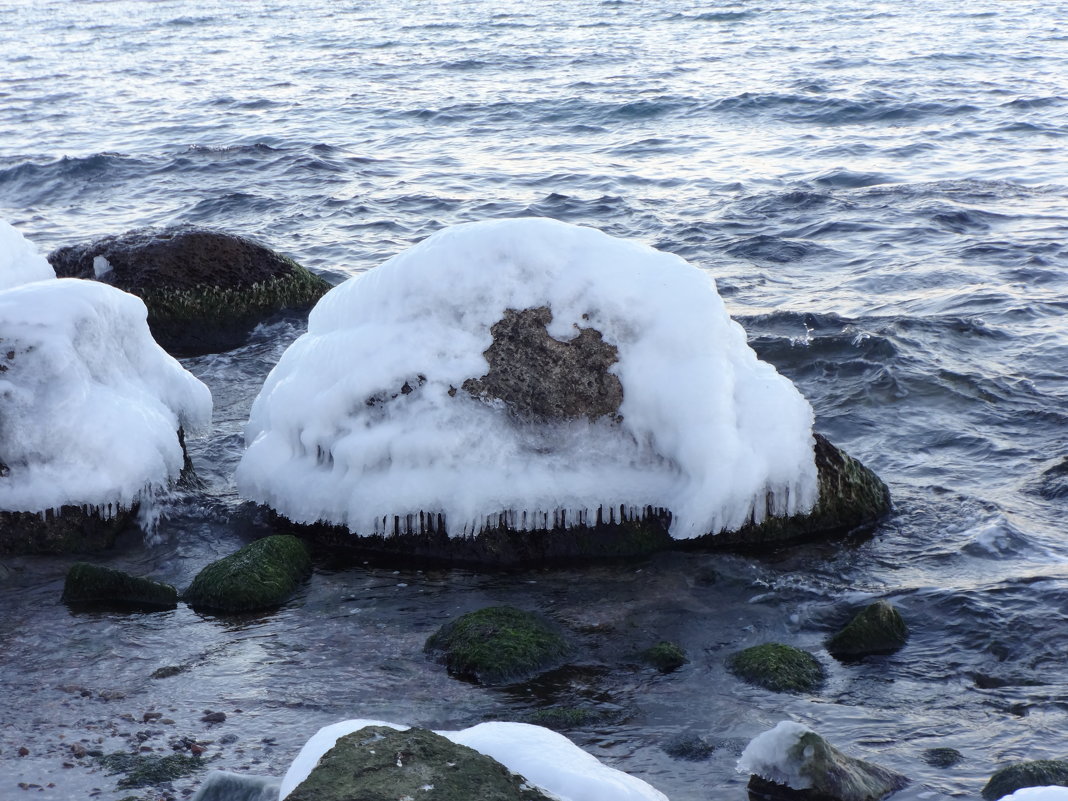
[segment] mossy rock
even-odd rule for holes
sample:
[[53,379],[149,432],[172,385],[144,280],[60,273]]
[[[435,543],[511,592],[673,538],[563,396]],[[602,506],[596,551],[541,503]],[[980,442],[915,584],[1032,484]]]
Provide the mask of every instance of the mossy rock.
[[790,646],[778,643],[768,643],[748,648],[731,656],[727,662],[728,670],[746,682],[777,692],[812,692],[820,686],[824,679],[824,669],[817,659],[809,652]]
[[618,723],[626,717],[626,712],[618,709],[614,710],[582,707],[569,707],[555,706],[536,710],[520,717],[521,721],[527,723],[558,731],[562,731]]
[[468,613],[444,625],[427,639],[424,650],[446,665],[451,673],[489,686],[522,680],[559,664],[571,651],[569,644],[559,632],[539,615],[507,606],[486,608]]
[[943,769],[953,767],[965,759],[959,750],[947,747],[938,747],[925,750],[922,755],[923,761],[930,766]]
[[124,774],[117,784],[119,789],[131,789],[162,784],[182,778],[203,769],[206,763],[197,756],[179,753],[163,756],[125,752],[115,752],[97,758],[109,775]]
[[661,641],[656,645],[641,652],[640,657],[643,661],[652,666],[662,673],[669,673],[681,667],[689,661],[685,651],[677,644],[666,641]]
[[733,532],[721,532],[694,539],[691,544],[735,547],[743,549],[766,550],[767,546],[798,542],[845,534],[873,527],[890,513],[891,505],[889,489],[874,472],[836,447],[820,434],[814,433],[816,463],[819,493],[817,502],[811,513],[786,517],[770,517],[758,524],[750,523]]
[[983,789],[982,796],[987,801],[995,801],[1022,788],[1041,786],[1068,786],[1068,760],[1037,760],[1021,762],[1010,765],[995,772]]
[[134,518],[137,509],[121,509],[111,515],[102,515],[100,511],[65,505],[56,513],[51,510],[43,513],[6,511],[0,512],[0,554],[42,554],[89,553],[104,550],[112,546],[120,533]]
[[235,553],[211,564],[200,571],[184,594],[182,599],[192,606],[224,612],[251,611],[276,607],[286,602],[295,592],[302,581],[311,573],[312,565],[307,548],[300,539],[292,535],[274,535],[256,541],[242,548]]
[[176,607],[178,598],[177,590],[171,585],[144,578],[136,577],[124,572],[105,567],[79,562],[71,566],[66,577],[62,599],[66,603],[74,605],[105,604],[129,605],[137,607],[170,609]]
[[331,287],[294,261],[248,239],[216,231],[187,227],[162,229],[142,229],[100,239],[90,243],[59,248],[47,256],[58,276],[98,280],[141,297],[148,309],[148,323],[154,337],[163,348],[179,356],[223,351],[242,344],[254,325],[281,311],[309,308]]
[[308,777],[287,796],[287,801],[392,801],[405,798],[413,799],[428,795],[428,787],[433,787],[432,798],[441,801],[550,801],[549,797],[527,784],[524,778],[510,771],[494,759],[428,730],[416,728],[399,731],[386,727],[370,726],[340,738],[320,760]]
[[827,640],[826,647],[829,653],[840,659],[856,659],[869,655],[893,653],[905,645],[908,638],[908,628],[899,611],[891,604],[883,599],[866,607],[859,613],[840,631]]

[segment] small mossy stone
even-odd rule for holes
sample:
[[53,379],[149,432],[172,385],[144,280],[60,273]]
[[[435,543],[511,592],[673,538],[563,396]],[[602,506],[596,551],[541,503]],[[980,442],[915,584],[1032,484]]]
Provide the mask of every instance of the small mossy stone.
[[304,542],[292,535],[274,535],[253,542],[234,553],[205,567],[194,579],[182,598],[191,606],[227,612],[249,611],[276,607],[288,600],[311,571],[312,567],[310,556]]
[[988,801],[995,801],[1024,787],[1049,786],[1068,786],[1068,760],[1038,760],[1015,763],[995,772],[982,790],[982,797]]
[[731,656],[727,662],[728,669],[737,676],[747,682],[777,692],[810,692],[818,688],[824,679],[824,668],[811,653],[794,647],[778,643],[768,643],[748,648]]
[[405,798],[431,797],[440,801],[548,801],[548,797],[492,758],[428,730],[415,728],[399,731],[386,727],[369,726],[339,738],[302,783],[287,796],[287,801],[394,801]]
[[198,757],[186,754],[174,754],[163,756],[125,752],[115,752],[97,758],[110,775],[124,774],[117,784],[119,789],[131,789],[162,784],[187,776],[205,767],[205,762]]
[[149,608],[171,609],[176,607],[178,598],[176,589],[171,585],[130,575],[124,572],[105,567],[79,562],[71,566],[66,577],[62,599],[66,603],[73,605],[113,604]]
[[666,641],[662,641],[656,645],[644,651],[640,655],[643,661],[652,666],[662,673],[668,673],[678,669],[689,661],[685,651],[677,644]]
[[425,651],[439,658],[453,674],[489,685],[519,681],[556,665],[570,653],[570,645],[548,622],[538,615],[507,606],[485,608],[464,615],[444,625],[426,640]]
[[521,721],[558,731],[575,729],[618,722],[625,717],[625,713],[619,710],[603,710],[594,708],[578,707],[550,707],[536,710],[526,715],[522,716]]
[[828,652],[839,659],[855,659],[869,655],[893,653],[905,645],[908,637],[908,628],[899,611],[887,601],[881,600],[866,607],[859,613],[840,631],[827,640],[826,645]]
[[964,758],[960,751],[953,748],[944,747],[925,749],[922,755],[924,762],[930,766],[943,769],[952,767],[960,763]]

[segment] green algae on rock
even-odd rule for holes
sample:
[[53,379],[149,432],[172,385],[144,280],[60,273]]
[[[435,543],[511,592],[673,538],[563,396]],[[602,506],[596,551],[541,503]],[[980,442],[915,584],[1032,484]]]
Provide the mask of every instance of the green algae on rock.
[[71,566],[66,577],[62,599],[66,603],[74,605],[95,604],[118,604],[140,607],[169,609],[177,607],[177,590],[171,585],[144,578],[136,577],[121,571],[97,565],[79,562]]
[[310,308],[330,287],[326,282],[291,260],[249,239],[216,231],[187,227],[162,229],[142,229],[100,239],[90,243],[59,248],[47,256],[58,276],[99,280],[142,298],[148,309],[148,323],[156,342],[173,354],[194,355],[225,350],[241,345],[254,325],[281,311]]
[[727,661],[727,667],[735,675],[747,682],[777,692],[811,692],[818,688],[824,680],[824,669],[817,659],[809,652],[790,646],[778,643],[767,643],[748,648],[731,656]]
[[689,661],[685,652],[679,645],[666,641],[662,641],[640,653],[640,657],[643,661],[652,666],[662,673],[669,673],[676,670]]
[[1068,760],[1037,760],[1014,763],[995,772],[981,791],[982,797],[987,801],[995,801],[1022,788],[1042,786],[1068,786]]
[[121,773],[125,775],[117,783],[118,789],[132,789],[163,784],[189,775],[204,768],[206,764],[200,757],[179,753],[162,756],[150,754],[123,752],[115,752],[97,758],[110,775]]
[[495,760],[471,748],[457,744],[429,730],[413,728],[402,731],[380,726],[368,726],[338,739],[304,781],[287,796],[287,801],[395,801],[401,798],[417,798],[433,789],[433,798],[448,801],[549,801],[548,797]]
[[487,685],[502,684],[522,680],[559,664],[571,651],[569,644],[548,622],[538,615],[507,606],[484,608],[464,615],[445,624],[427,639],[424,650],[446,665],[450,673]]
[[289,599],[302,581],[311,573],[312,565],[307,548],[300,539],[292,535],[272,535],[249,544],[231,555],[206,566],[194,579],[182,599],[191,606],[226,612],[250,611],[277,607]]
[[891,604],[883,599],[866,607],[859,613],[841,630],[826,641],[826,648],[831,655],[840,659],[855,659],[869,655],[893,653],[905,645],[908,637],[908,629],[899,611]]

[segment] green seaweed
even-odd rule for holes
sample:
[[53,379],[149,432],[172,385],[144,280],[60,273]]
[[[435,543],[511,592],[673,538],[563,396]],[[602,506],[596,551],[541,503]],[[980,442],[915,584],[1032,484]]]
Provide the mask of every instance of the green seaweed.
[[748,648],[731,656],[727,662],[728,669],[737,676],[747,682],[777,692],[810,692],[819,687],[825,677],[823,667],[811,653],[794,647],[778,643],[768,643]]
[[464,615],[444,625],[426,640],[424,651],[437,655],[451,673],[489,685],[506,683],[528,677],[556,664],[570,653],[570,647],[565,639],[538,615],[506,606],[485,608]]
[[178,753],[164,756],[127,752],[115,752],[97,758],[110,775],[125,774],[117,783],[118,789],[132,789],[161,784],[185,777],[205,768],[205,762],[196,756]]
[[231,555],[206,566],[195,578],[182,597],[191,606],[228,612],[248,611],[278,607],[292,596],[301,581],[309,575],[312,567],[310,556],[304,543],[294,535],[272,535],[249,544]]

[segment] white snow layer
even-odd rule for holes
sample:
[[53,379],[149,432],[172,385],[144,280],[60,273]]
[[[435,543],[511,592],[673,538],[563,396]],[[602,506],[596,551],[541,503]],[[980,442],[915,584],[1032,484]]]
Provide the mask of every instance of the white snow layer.
[[0,290],[5,290],[18,285],[35,281],[55,278],[55,272],[45,257],[39,253],[36,247],[15,228],[5,221],[0,219]]
[[[607,766],[560,734],[538,726],[511,722],[489,722],[459,731],[441,731],[435,732],[458,744],[467,746],[494,759],[544,792],[563,801],[668,801],[666,796],[642,780]],[[319,730],[304,746],[285,774],[279,792],[282,801],[310,775],[322,756],[331,749],[339,738],[369,726],[382,726],[405,731],[407,726],[378,721],[357,719],[330,725]]]
[[[593,230],[540,218],[464,224],[445,229],[370,271],[333,288],[311,312],[308,331],[285,352],[254,403],[245,435],[248,447],[236,474],[240,492],[300,523],[330,522],[362,534],[393,532],[394,518],[423,512],[444,515],[449,534],[471,533],[497,525],[501,512],[514,529],[551,528],[559,511],[564,525],[595,521],[599,507],[616,519],[622,506],[629,516],[648,506],[672,511],[672,535],[681,539],[740,527],[752,515],[763,520],[770,491],[772,515],[809,511],[817,498],[810,406],[793,385],[749,349],[743,329],[730,318],[710,276],[678,257]],[[520,423],[501,403],[487,404],[459,389],[466,379],[485,376],[492,329],[508,309],[551,308],[550,336],[565,341],[592,327],[619,351],[612,370],[623,386],[622,423],[582,419],[552,424]]]
[[759,735],[749,743],[738,760],[736,770],[740,773],[759,776],[767,780],[798,790],[811,789],[812,781],[800,773],[800,763],[790,757],[789,752],[798,742],[803,735],[813,731],[804,725],[784,719],[773,728]]
[[[129,506],[146,492],[165,486],[180,475],[184,457],[176,434],[180,426],[188,432],[209,425],[212,407],[210,391],[154,342],[147,327],[145,306],[139,298],[98,282],[51,278],[0,291],[0,460],[7,468],[0,480],[0,510],[39,512],[68,505],[107,509],[109,505]],[[0,261],[10,257],[10,251],[0,250]]]
[[1001,797],[1000,801],[1068,801],[1068,787],[1058,786],[1045,786],[1043,787],[1031,787],[1019,789],[1010,795]]

